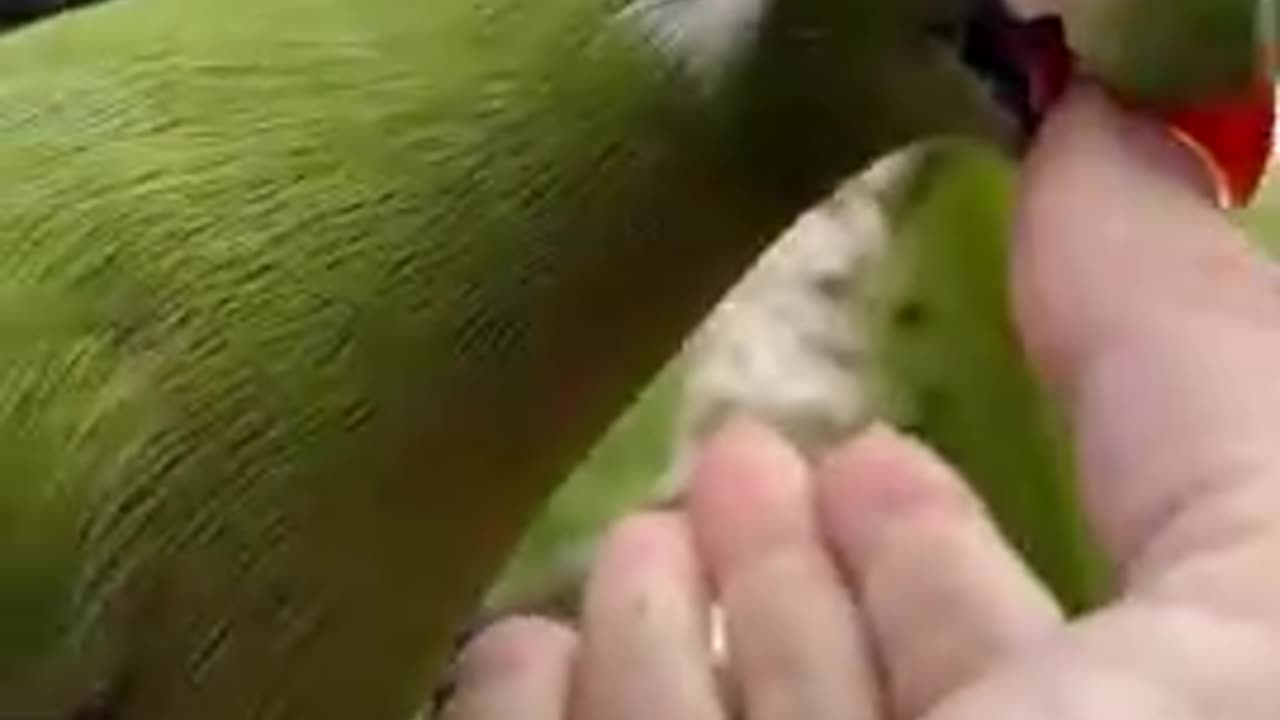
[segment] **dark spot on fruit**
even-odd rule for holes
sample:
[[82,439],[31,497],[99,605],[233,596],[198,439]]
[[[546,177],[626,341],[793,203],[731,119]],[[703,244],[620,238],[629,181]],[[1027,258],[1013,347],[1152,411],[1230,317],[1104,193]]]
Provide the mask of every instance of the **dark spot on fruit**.
[[896,326],[904,328],[918,328],[926,323],[929,315],[923,303],[915,300],[910,300],[899,305],[893,312],[893,322]]

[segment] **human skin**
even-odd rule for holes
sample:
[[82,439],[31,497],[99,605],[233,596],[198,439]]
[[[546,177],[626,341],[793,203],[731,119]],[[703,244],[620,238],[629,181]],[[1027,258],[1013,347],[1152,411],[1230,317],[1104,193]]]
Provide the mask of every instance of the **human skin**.
[[[629,517],[610,534],[589,582],[582,621],[575,630],[538,618],[509,619],[482,632],[461,655],[458,690],[446,713],[453,720],[642,720],[716,720],[737,716],[760,720],[1272,720],[1280,715],[1280,458],[1280,298],[1269,270],[1213,201],[1213,194],[1197,162],[1158,126],[1120,110],[1098,90],[1079,85],[1049,115],[1025,163],[1015,222],[1014,302],[1018,329],[1040,376],[1070,411],[1079,454],[1079,488],[1095,531],[1117,569],[1118,589],[1110,605],[1070,623],[994,529],[979,503],[945,464],[917,443],[883,427],[855,438],[812,468],[771,431],[746,419],[731,422],[702,449],[684,509]],[[708,609],[713,598],[723,610],[729,657],[718,667],[708,646]]]

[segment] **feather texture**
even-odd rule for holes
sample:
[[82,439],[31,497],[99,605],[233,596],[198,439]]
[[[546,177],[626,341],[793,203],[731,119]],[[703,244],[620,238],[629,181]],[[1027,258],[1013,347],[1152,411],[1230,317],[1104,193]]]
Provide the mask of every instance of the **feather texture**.
[[[867,10],[882,3],[812,0],[772,7],[723,60],[733,65],[710,90],[613,3],[584,0],[396,0],[117,0],[0,38],[0,449],[0,717],[134,720],[276,718],[402,720],[422,702],[449,637],[542,499],[769,239],[844,174],[903,140],[943,128],[981,132],[991,126],[988,106],[958,65],[924,36],[924,18]],[[947,118],[930,111],[943,97],[953,99]]]

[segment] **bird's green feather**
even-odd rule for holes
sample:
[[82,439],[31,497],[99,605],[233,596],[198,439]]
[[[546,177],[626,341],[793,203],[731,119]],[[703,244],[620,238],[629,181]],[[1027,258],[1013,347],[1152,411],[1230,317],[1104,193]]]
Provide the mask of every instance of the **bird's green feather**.
[[718,85],[710,88],[678,72],[679,62],[620,18],[621,5],[589,0],[442,0],[425,4],[382,0],[117,0],[0,37],[0,453],[0,713],[25,718],[109,717],[114,720],[405,717],[422,701],[450,637],[545,496],[766,242],[840,177],[902,140],[941,130],[991,131],[993,118],[974,84],[928,34],[925,14],[873,12],[869,0],[807,0],[771,6]]

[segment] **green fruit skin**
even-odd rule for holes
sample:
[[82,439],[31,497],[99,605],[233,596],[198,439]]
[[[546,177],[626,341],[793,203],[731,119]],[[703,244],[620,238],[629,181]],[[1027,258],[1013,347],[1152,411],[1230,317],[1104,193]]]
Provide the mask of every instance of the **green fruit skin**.
[[894,238],[874,283],[855,298],[857,316],[872,319],[875,378],[872,383],[880,412],[921,437],[957,467],[985,502],[1006,537],[1070,612],[1094,608],[1108,590],[1108,568],[1089,534],[1075,489],[1074,450],[1060,409],[1033,376],[1012,325],[1008,283],[1008,236],[1015,177],[1008,159],[973,143],[947,142],[925,146],[912,176],[888,201]]

